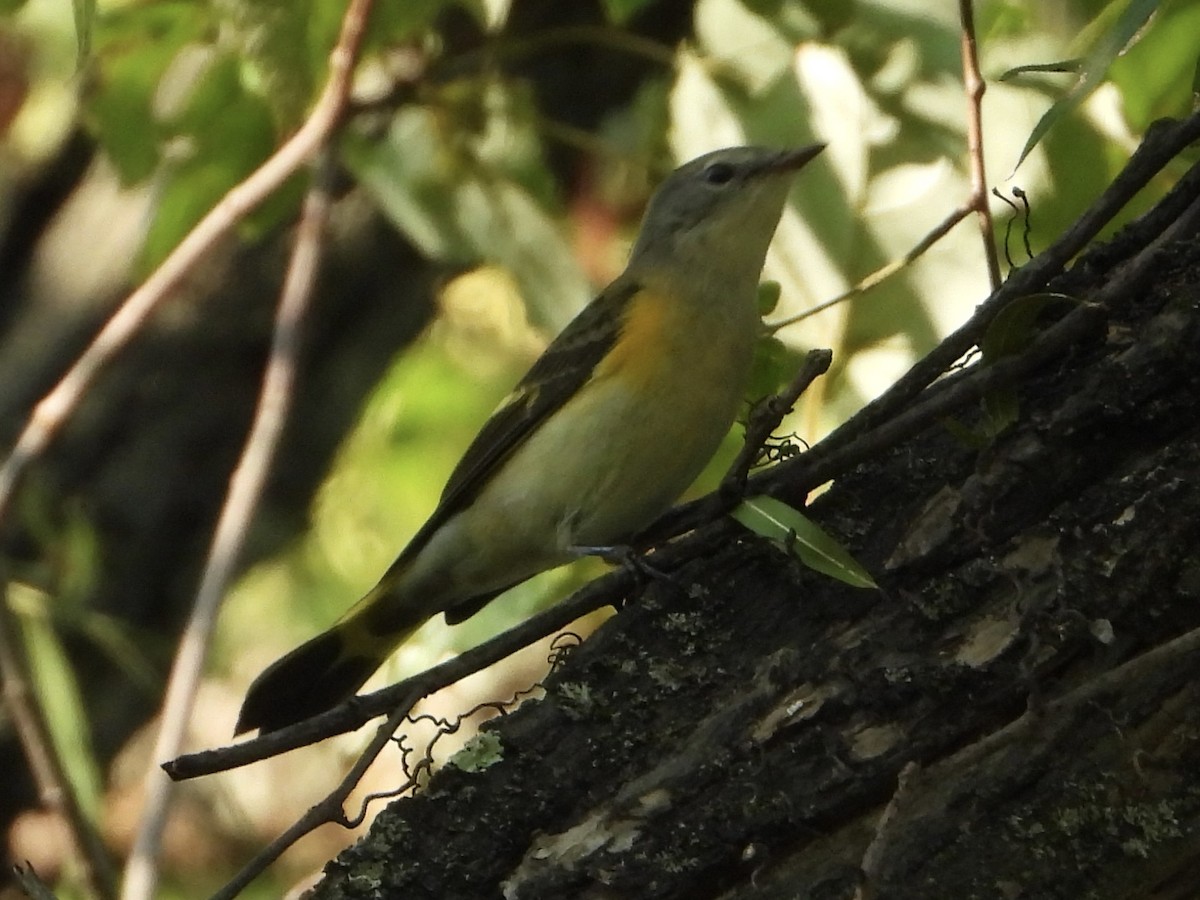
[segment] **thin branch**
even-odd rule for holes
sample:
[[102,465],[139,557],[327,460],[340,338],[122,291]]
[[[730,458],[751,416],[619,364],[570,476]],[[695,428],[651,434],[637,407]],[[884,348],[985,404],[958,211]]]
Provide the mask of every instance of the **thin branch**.
[[[585,614],[614,603],[634,586],[629,570],[620,569],[595,582],[560,603],[483,644],[429,670],[376,693],[352,699],[318,716],[234,746],[182,756],[162,765],[172,779],[182,780],[238,767],[356,729],[371,718],[391,709],[396,700],[416,690],[420,699],[458,681],[563,628]],[[811,350],[789,387],[760,408],[760,414],[751,418],[743,448],[719,491],[709,496],[720,501],[721,508],[713,508],[709,518],[716,518],[732,504],[727,495],[731,481],[743,485],[749,468],[762,445],[811,382],[828,370],[832,354],[827,350]],[[677,546],[655,552],[655,568],[669,568],[675,560],[687,559]]]
[[[151,760],[175,757],[182,745],[221,601],[233,573],[283,429],[291,401],[296,373],[300,331],[314,287],[331,200],[330,189],[332,164],[326,151],[313,185],[306,198],[279,305],[271,349],[255,416],[241,457],[233,473],[189,622],[182,636],[168,683],[159,733]],[[144,779],[146,804],[126,869],[122,900],[151,900],[157,880],[157,859],[170,804],[172,783],[153,761]]]
[[[309,720],[236,745],[183,756],[165,763],[163,768],[178,781],[246,765],[354,729],[390,709],[412,689],[430,694],[564,627],[586,613],[617,602],[633,588],[633,575],[623,568],[604,576],[555,606],[447,662],[383,690],[352,700]],[[837,442],[827,438],[807,453],[748,479],[750,491],[768,493],[787,485],[814,486],[1003,385],[1009,385],[1098,329],[1103,317],[1098,305],[1083,305],[1038,336],[1025,353],[962,374],[918,406],[897,417],[908,397],[898,392],[905,402],[887,395],[866,408],[834,434],[845,435]],[[1161,128],[1137,153],[1113,185],[1058,243],[1015,274],[952,339],[962,342],[975,333],[981,334],[997,311],[1013,297],[1037,289],[1060,270],[1064,262],[1081,249],[1178,150],[1200,136],[1199,113],[1184,122]],[[646,532],[659,539],[682,534],[710,522],[721,501],[713,494],[675,508]],[[1128,227],[1158,233],[1189,204],[1200,185],[1200,164],[1154,209]],[[664,570],[682,564],[707,537],[701,533],[655,549],[655,567]],[[905,378],[913,383],[942,374],[940,367],[935,374],[910,372]],[[888,417],[900,419],[881,430]],[[949,357],[951,363],[962,354],[960,350]]]
[[27,467],[43,453],[70,416],[97,375],[142,327],[149,316],[224,236],[314,155],[336,128],[342,116],[351,83],[354,65],[373,0],[351,0],[343,21],[342,31],[331,55],[329,78],[311,113],[298,131],[252,174],[233,188],[191,231],[140,287],[133,291],[61,380],[37,405],[0,472],[0,523],[5,519],[16,489]]
[[967,131],[971,192],[968,205],[977,212],[992,291],[997,290],[1001,284],[1001,275],[988,196],[984,158],[981,102],[986,89],[986,83],[981,74],[979,66],[972,0],[959,0],[961,27],[961,50],[963,73],[968,103],[967,112]]
[[[1160,123],[1152,128],[1120,174],[1104,192],[1054,244],[1016,272],[976,310],[971,319],[939,344],[883,393],[824,439],[812,452],[831,453],[903,410],[917,395],[975,346],[996,316],[1012,299],[1040,291],[1117,215],[1142,188],[1185,148],[1200,138],[1200,111],[1181,121]],[[1133,227],[1160,231],[1190,203],[1189,192],[1196,190],[1195,181],[1200,179],[1200,166],[1193,168],[1158,206]],[[801,460],[782,463],[779,469],[783,471]]]
[[825,349],[814,349],[809,352],[796,375],[786,388],[755,407],[752,411],[748,421],[742,447],[718,489],[717,494],[736,500],[743,495],[750,470],[758,458],[765,443],[793,409],[800,396],[819,377],[827,372],[832,361],[832,351]]
[[973,207],[968,203],[957,208],[929,232],[901,258],[891,261],[866,277],[845,292],[808,309],[768,326],[768,333],[774,334],[783,329],[827,310],[841,303],[867,292],[901,271],[925,253],[960,222],[969,215]]
[[0,627],[0,670],[4,701],[25,754],[43,806],[59,814],[65,826],[72,859],[78,865],[84,888],[89,896],[108,899],[116,896],[116,880],[113,866],[100,838],[84,811],[55,746],[43,709],[28,678],[30,669],[19,639],[19,627],[5,597],[0,597],[0,614],[5,620],[5,627]]
[[1002,285],[999,261],[994,236],[994,227],[989,205],[984,157],[981,103],[986,87],[979,68],[973,17],[972,0],[960,0],[960,14],[962,22],[961,52],[968,103],[967,116],[967,136],[970,177],[970,192],[966,201],[952,212],[902,257],[887,263],[843,293],[769,326],[772,334],[827,310],[867,292],[912,264],[973,211],[978,213],[992,292]]
[[[413,692],[421,699],[495,663],[536,641],[557,633],[583,616],[609,605],[615,605],[633,589],[636,576],[627,568],[619,568],[594,581],[561,602],[535,615],[509,630],[434,667],[381,690],[351,699],[320,715],[235,745],[181,756],[163,764],[163,768],[174,780],[184,780],[236,768],[341,734],[355,730],[373,718],[392,711]],[[667,564],[684,559],[671,554]]]
[[[285,181],[322,146],[340,122],[351,85],[354,66],[373,0],[351,0],[343,19],[342,30],[330,60],[330,74],[323,91],[302,127],[250,176],[231,190],[192,230],[141,286],[132,292],[54,388],[37,404],[0,471],[0,524],[4,521],[27,468],[42,455],[83,398],[96,376],[139,331],[156,308],[231,229]],[[0,603],[0,643],[12,644],[18,631],[6,603]],[[23,750],[35,772],[40,766],[35,760],[57,753],[52,744],[23,744]],[[29,681],[23,672],[5,672],[5,680]],[[21,731],[21,740],[37,738],[35,731]],[[69,785],[63,781],[59,793],[69,793]],[[21,657],[11,657],[14,664],[20,665]],[[61,761],[50,770],[62,770]]]
[[371,742],[336,788],[314,806],[293,825],[262,850],[225,885],[212,896],[211,900],[231,900],[235,897],[295,842],[324,824],[335,823],[350,825],[344,811],[345,801],[421,697],[417,690],[410,690],[395,706],[387,720],[379,726]]

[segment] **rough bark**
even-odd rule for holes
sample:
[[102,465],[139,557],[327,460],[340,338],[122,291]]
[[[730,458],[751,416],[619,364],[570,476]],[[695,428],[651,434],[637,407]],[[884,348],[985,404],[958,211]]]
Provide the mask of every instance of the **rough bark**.
[[[319,898],[792,898],[1067,897],[1072,898],[1193,897],[1200,891],[1200,443],[1200,242],[1196,238],[1200,190],[1193,172],[1189,211],[1168,238],[1152,243],[1159,229],[1134,227],[1090,251],[1047,287],[1073,300],[1048,306],[1030,339],[1075,309],[1091,315],[1074,342],[987,402],[1016,402],[1017,420],[980,449],[938,422],[843,473],[809,511],[879,577],[880,591],[854,590],[803,568],[783,550],[726,522],[703,528],[704,549],[664,581],[652,581],[548,678],[546,695],[485,726],[499,743],[498,760],[480,772],[444,768],[418,797],[397,801],[379,816],[369,836],[328,865]],[[979,425],[980,403],[955,412],[961,425]],[[959,375],[931,387],[915,403],[952,388]]]

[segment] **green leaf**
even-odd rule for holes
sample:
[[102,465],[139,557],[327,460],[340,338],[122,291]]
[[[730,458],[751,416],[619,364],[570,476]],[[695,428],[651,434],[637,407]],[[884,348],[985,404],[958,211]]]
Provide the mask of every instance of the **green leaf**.
[[764,317],[774,312],[780,299],[782,290],[781,284],[777,281],[767,280],[758,285],[757,294],[757,306],[760,317]]
[[756,496],[742,502],[731,514],[734,519],[755,533],[788,547],[808,567],[851,586],[861,588],[877,588],[877,584],[863,566],[857,562],[845,548],[810,519],[789,505],[768,496]]
[[105,15],[97,25],[94,42],[98,73],[90,94],[86,99],[85,114],[94,133],[125,184],[140,183],[154,173],[159,161],[161,129],[155,113],[155,97],[164,73],[184,45],[197,40],[210,22],[207,9],[195,3],[161,2],[150,6],[138,5]]
[[[389,49],[402,42],[411,41],[433,25],[446,6],[451,5],[450,0],[404,0],[404,2],[388,2],[376,5],[372,12],[367,47],[381,46]],[[502,17],[496,0],[464,2],[459,0],[452,5],[463,8],[480,22],[496,24]],[[341,16],[341,4],[318,2],[317,7],[328,7],[338,10],[338,21]]]
[[964,424],[956,418],[948,417],[939,421],[953,437],[961,442],[966,447],[977,450],[985,449],[991,442],[993,436],[986,434],[983,428],[975,429]]
[[1035,336],[1037,320],[1050,305],[1063,301],[1073,303],[1075,299],[1062,293],[1044,292],[1016,298],[1007,304],[992,320],[979,344],[984,363],[989,365],[1006,356],[1014,355],[1024,349]]
[[[1038,321],[1048,307],[1064,302],[1073,303],[1075,299],[1061,293],[1045,292],[1016,298],[1004,307],[994,318],[979,343],[983,365],[990,365],[1005,357],[1016,355],[1028,346],[1036,336]],[[972,446],[984,447],[1019,418],[1020,406],[1016,390],[1011,387],[1002,387],[987,392],[982,399],[983,419],[973,430],[959,423],[945,424],[957,437]]]
[[1072,73],[1080,73],[1084,60],[1077,58],[1047,63],[1039,63],[1023,65],[1011,68],[1002,73],[996,80],[1001,82],[1017,80],[1021,75],[1032,73],[1036,74],[1049,73],[1055,74]]
[[[1139,32],[1158,9],[1163,0],[1128,0],[1127,4],[1112,26],[1103,32],[1085,58],[1077,81],[1064,96],[1054,103],[1038,122],[1026,142],[1013,168],[1014,172],[1052,127],[1090,95],[1101,82],[1116,59],[1137,37]],[[1109,12],[1102,12],[1101,16],[1112,14],[1110,6]]]
[[756,344],[754,358],[745,397],[753,403],[777,393],[780,388],[796,371],[797,354],[779,339],[771,335],[760,337]]
[[[270,153],[276,140],[272,113],[265,101],[247,89],[239,75],[239,60],[231,53],[214,60],[194,90],[185,107],[168,125],[175,134],[188,137],[190,155],[175,164],[165,177],[154,219],[147,235],[139,262],[145,269],[155,266],[220,199],[259,165]],[[260,215],[274,220],[286,211],[294,211],[298,202],[297,179],[292,179],[287,188],[269,199],[266,210],[255,211],[254,223],[261,222]]]
[[[531,162],[517,135],[499,144],[491,136],[490,118],[466,150],[450,142],[464,140],[460,130],[446,132],[438,116],[428,109],[409,108],[397,115],[386,141],[346,140],[343,145],[345,163],[386,214],[427,256],[463,266],[492,261],[511,272],[535,322],[558,328],[590,298],[591,290],[577,264],[561,228],[531,187],[541,189],[545,167]],[[516,158],[501,155],[503,147],[518,154]]]
[[77,48],[77,68],[82,69],[90,55],[97,3],[96,0],[73,0],[73,8],[75,24]]
[[1126,122],[1135,134],[1144,130],[1155,120],[1165,117],[1184,118],[1193,111],[1194,98],[1200,95],[1197,36],[1200,32],[1200,3],[1176,3],[1164,7],[1161,14],[1130,49],[1114,62],[1108,77],[1121,93],[1122,111]]
[[42,592],[14,583],[10,588],[9,600],[20,625],[26,653],[29,659],[32,688],[45,712],[52,739],[86,815],[95,821],[102,801],[102,780],[91,745],[88,723],[89,719],[74,671],[49,614],[49,600]]
[[[249,90],[259,96],[270,108],[275,121],[281,130],[291,130],[301,121],[314,92],[316,78],[309,49],[309,31],[313,17],[314,0],[225,0],[215,6],[222,14],[222,29],[234,46],[241,66],[241,78]],[[332,42],[334,35],[322,35],[322,43]],[[317,52],[318,57],[328,53],[327,45]]]
[[617,25],[622,25],[626,23],[643,8],[649,5],[650,0],[603,0],[603,6],[610,23]]

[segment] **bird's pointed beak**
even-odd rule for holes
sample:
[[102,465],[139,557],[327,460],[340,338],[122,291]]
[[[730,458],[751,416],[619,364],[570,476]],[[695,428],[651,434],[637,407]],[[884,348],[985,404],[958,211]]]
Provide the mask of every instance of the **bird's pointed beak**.
[[826,143],[818,143],[797,149],[782,151],[774,160],[767,164],[766,169],[772,172],[795,171],[801,168],[823,151],[826,147]]

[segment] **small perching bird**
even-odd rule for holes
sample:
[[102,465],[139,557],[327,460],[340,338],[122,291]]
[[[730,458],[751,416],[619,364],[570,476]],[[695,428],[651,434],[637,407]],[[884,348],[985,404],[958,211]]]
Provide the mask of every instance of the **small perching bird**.
[[479,432],[450,477],[436,509],[375,587],[333,626],[273,663],[250,686],[235,729],[273,731],[323,711],[354,693],[401,642],[439,611],[450,625],[463,621],[504,591],[538,573],[582,555],[611,550],[651,523],[692,483],[732,425],[747,384],[760,327],[755,298],[759,276],[795,172],[824,149],[820,144],[790,151],[740,146],[708,153],[672,172],[652,196],[626,269],[560,333]]

